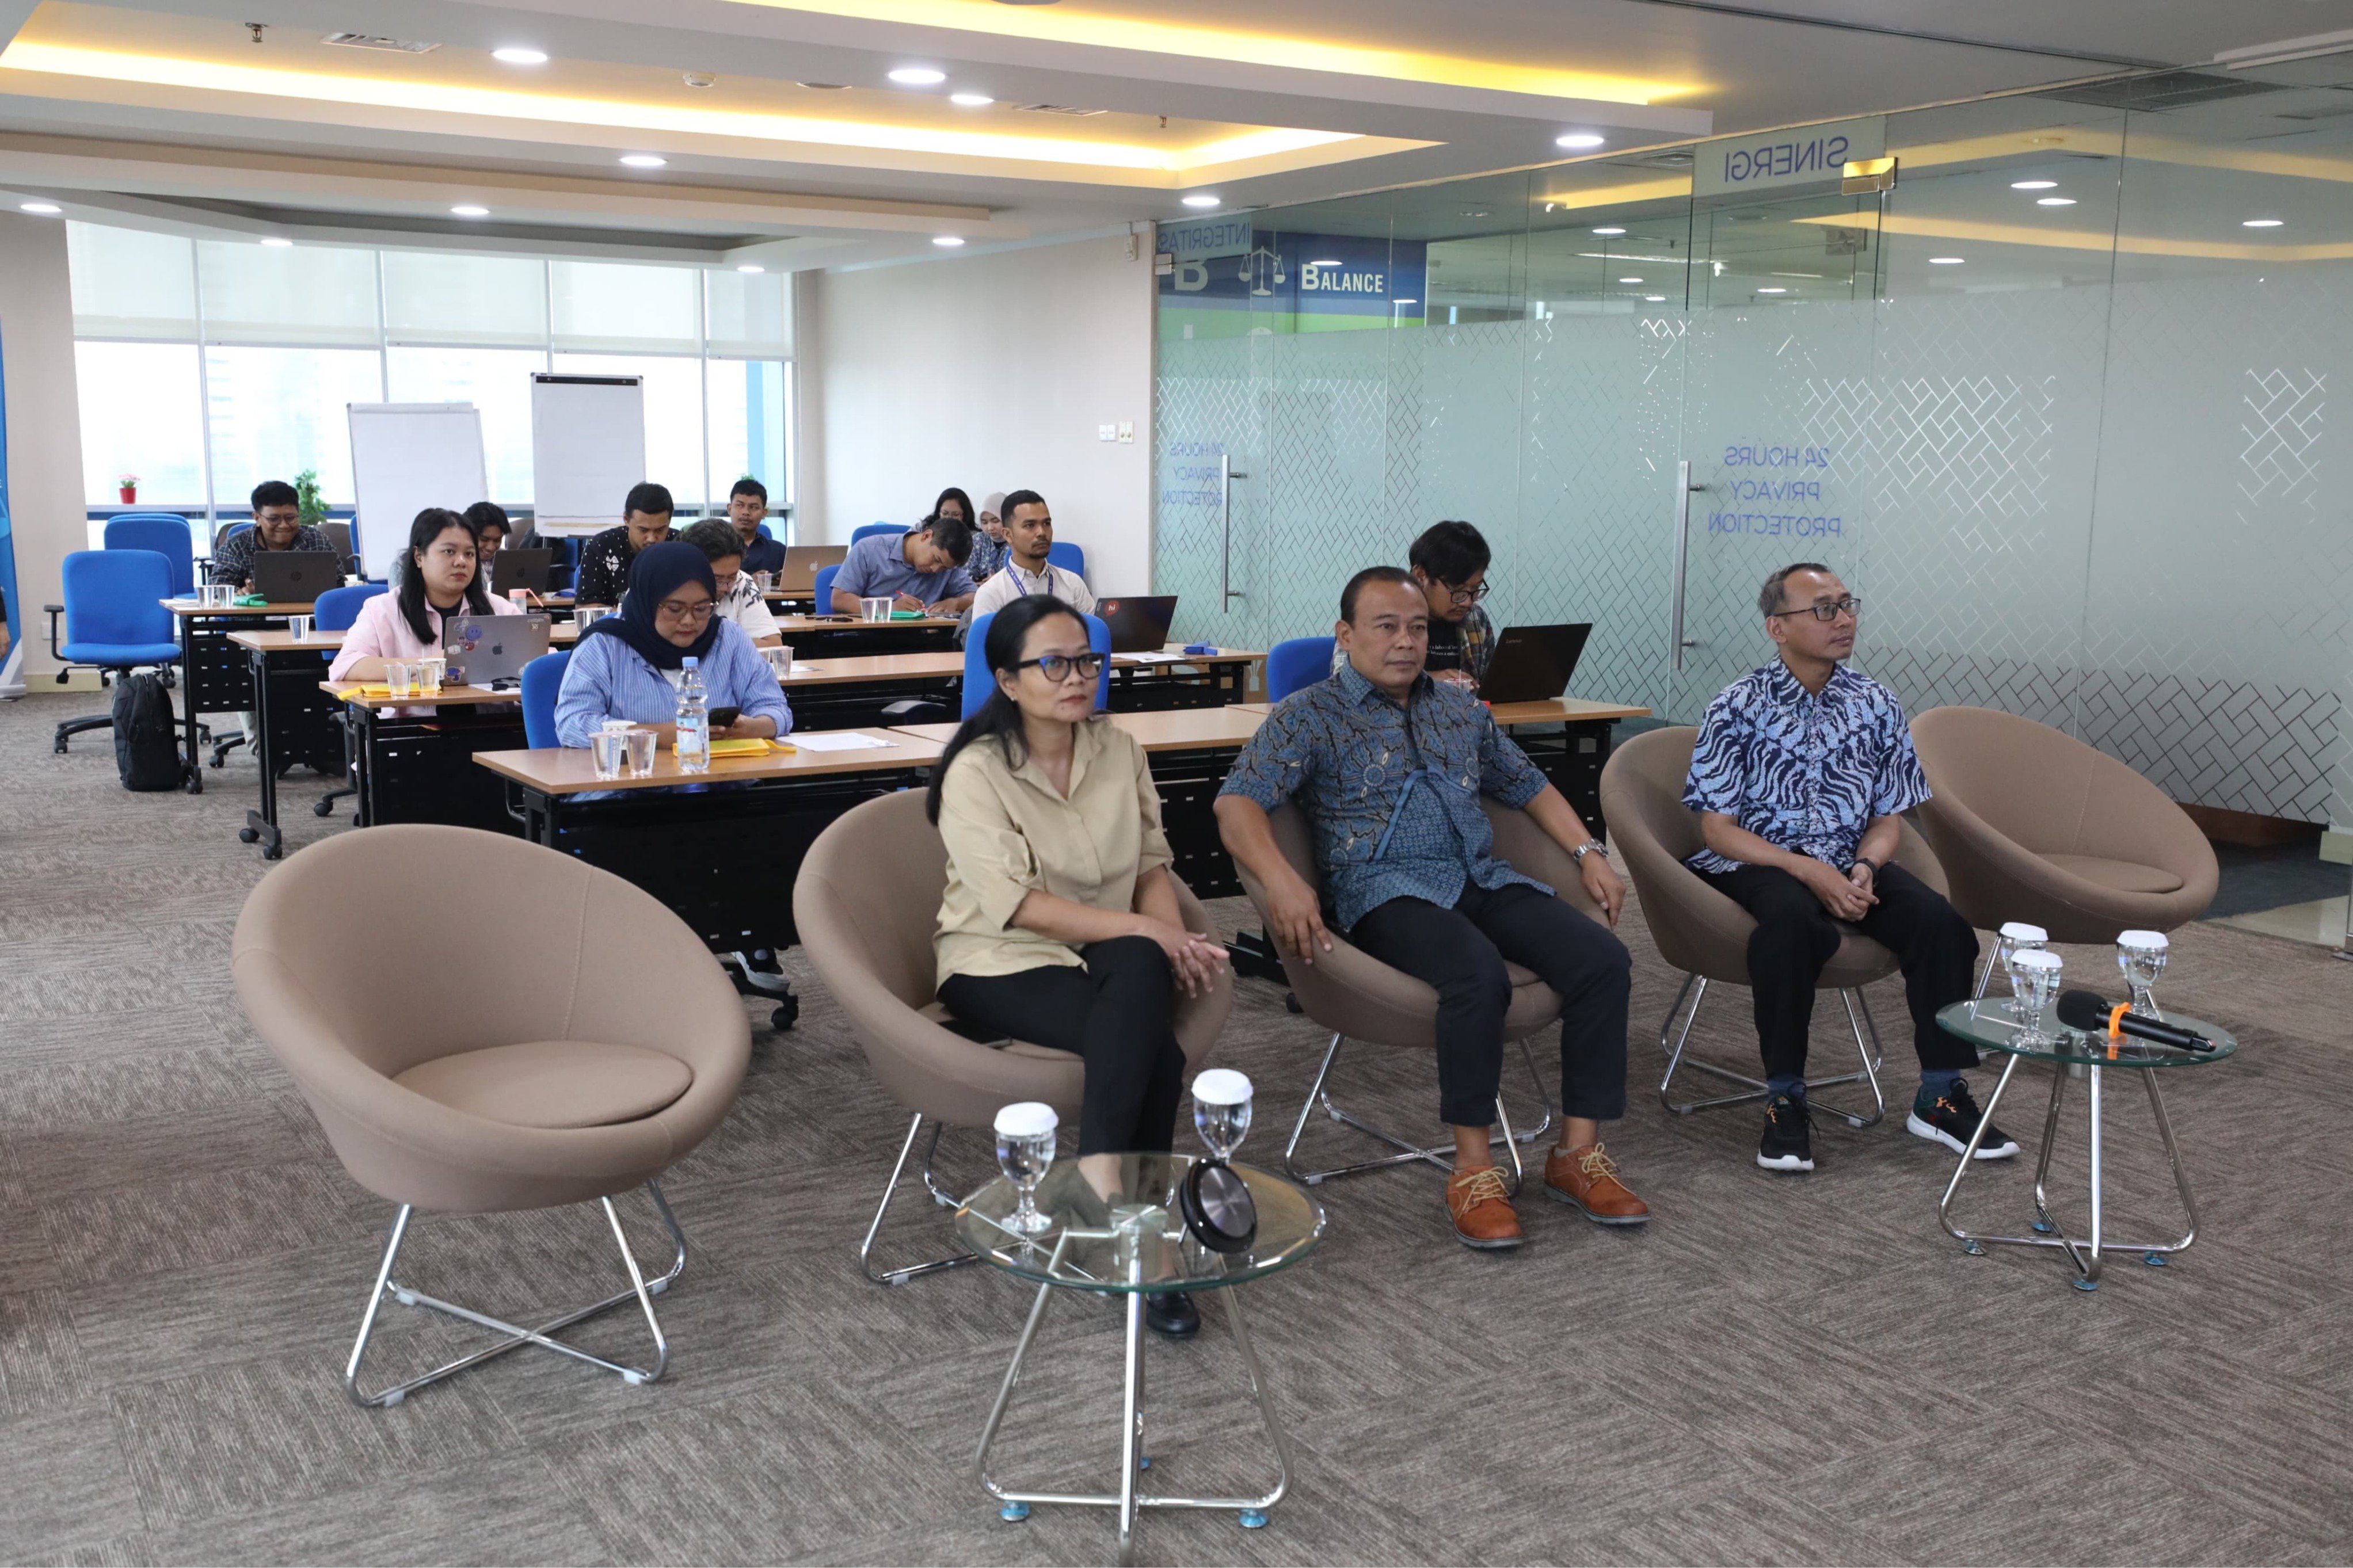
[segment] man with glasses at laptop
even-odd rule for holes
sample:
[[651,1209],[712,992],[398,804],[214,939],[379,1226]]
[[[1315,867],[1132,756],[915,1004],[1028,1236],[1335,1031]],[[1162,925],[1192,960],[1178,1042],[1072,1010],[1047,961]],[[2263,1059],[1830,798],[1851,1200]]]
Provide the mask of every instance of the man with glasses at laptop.
[[256,486],[250,496],[254,524],[217,542],[208,574],[210,584],[233,585],[250,592],[253,554],[264,551],[316,552],[341,556],[322,528],[301,524],[300,498],[291,484],[273,479]]
[[1288,953],[1310,963],[1332,949],[1317,895],[1276,847],[1268,813],[1294,798],[1307,816],[1334,920],[1359,949],[1436,989],[1440,1110],[1456,1146],[1446,1201],[1459,1239],[1475,1249],[1515,1248],[1523,1234],[1490,1145],[1503,1059],[1503,1029],[1512,994],[1506,962],[1531,968],[1561,996],[1562,1136],[1546,1163],[1546,1189],[1601,1225],[1641,1225],[1650,1211],[1621,1182],[1599,1139],[1600,1123],[1624,1115],[1630,956],[1610,931],[1495,857],[1482,795],[1522,812],[1572,856],[1586,891],[1613,927],[1623,905],[1624,887],[1576,812],[1470,693],[1426,676],[1429,606],[1422,581],[1393,566],[1362,570],[1344,588],[1335,636],[1347,661],[1335,676],[1285,698],[1241,752],[1214,805],[1224,845],[1266,890],[1271,933]]
[[[1424,595],[1430,611],[1427,670],[1433,679],[1476,692],[1483,681],[1494,647],[1494,629],[1481,604],[1488,591],[1486,577],[1492,553],[1481,532],[1468,521],[1448,520],[1434,524],[1413,542],[1408,557],[1412,577]],[[1333,668],[1335,673],[1345,661],[1345,654],[1335,647]]]
[[[1746,959],[1767,1089],[1767,1116],[1756,1163],[1769,1171],[1814,1169],[1804,1073],[1818,979],[1851,924],[1896,954],[1905,983],[1922,1079],[1906,1130],[1960,1153],[1981,1121],[1961,1070],[1977,1063],[1976,1049],[1936,1026],[1937,1009],[1970,996],[1978,942],[1970,924],[1928,885],[1890,861],[1900,837],[1899,816],[1930,795],[1899,700],[1886,688],[1850,668],[1861,605],[1825,564],[1799,562],[1773,574],[1762,585],[1758,606],[1780,657],[1718,693],[1704,714],[1683,799],[1700,817],[1704,847],[1686,863],[1706,881],[1741,905],[1756,921]],[[1978,1158],[2014,1157],[2018,1144],[1988,1127]]]
[[1097,601],[1085,581],[1076,574],[1052,564],[1049,557],[1053,541],[1053,524],[1050,508],[1037,491],[1023,489],[1007,494],[1002,500],[1007,552],[1002,569],[992,574],[979,587],[972,605],[974,616],[995,613],[1019,597],[1044,594],[1071,605],[1083,615],[1094,614]]

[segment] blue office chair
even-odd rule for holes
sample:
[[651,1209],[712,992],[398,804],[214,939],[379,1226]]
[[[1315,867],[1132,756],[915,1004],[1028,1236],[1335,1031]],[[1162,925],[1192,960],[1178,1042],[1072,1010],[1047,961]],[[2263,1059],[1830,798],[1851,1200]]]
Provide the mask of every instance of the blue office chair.
[[849,542],[852,546],[869,537],[890,534],[898,534],[908,531],[903,525],[882,522],[863,525],[854,530]]
[[[974,616],[969,629],[965,650],[965,658],[962,686],[962,719],[969,719],[980,710],[996,688],[994,676],[987,667],[985,651],[987,635],[995,612]],[[1092,615],[1082,616],[1087,625],[1091,647],[1106,657],[1099,679],[1095,708],[1099,712],[1108,709],[1111,637],[1107,623]]]
[[833,614],[831,593],[833,583],[841,563],[834,563],[818,568],[813,577],[813,612],[819,616]]
[[[313,623],[315,630],[336,632],[350,630],[365,601],[388,592],[386,584],[366,583],[331,589],[318,597],[313,608]],[[322,819],[333,815],[336,801],[355,795],[355,786],[333,789],[313,805],[314,815]],[[322,653],[322,658],[332,662],[332,656]],[[347,759],[346,777],[350,770]]]
[[1083,582],[1086,577],[1085,555],[1083,548],[1073,542],[1056,541],[1049,545],[1049,563],[1077,574]]
[[774,541],[775,536],[769,524],[764,521],[756,526],[756,532],[760,538]]
[[552,651],[526,664],[521,678],[521,699],[527,744],[532,749],[555,749],[562,744],[557,732],[555,712],[560,689],[571,650]]
[[[152,550],[119,549],[73,552],[65,557],[62,574],[64,604],[47,605],[51,653],[62,665],[97,667],[104,684],[111,675],[127,675],[141,666],[174,667],[182,657],[171,613],[159,602],[170,595],[171,564],[167,557]],[[65,753],[69,735],[111,727],[111,713],[66,721],[56,726],[54,750]],[[65,637],[60,643],[58,619],[65,616]],[[69,672],[61,667],[56,679],[63,685]]]
[[1266,664],[1266,681],[1270,701],[1278,701],[1301,689],[1331,676],[1336,638],[1330,637],[1293,638],[1277,643],[1269,652]]
[[186,518],[175,513],[121,513],[107,521],[103,535],[105,550],[148,550],[164,555],[172,568],[172,595],[175,597],[192,595],[195,584],[195,554],[191,525]]

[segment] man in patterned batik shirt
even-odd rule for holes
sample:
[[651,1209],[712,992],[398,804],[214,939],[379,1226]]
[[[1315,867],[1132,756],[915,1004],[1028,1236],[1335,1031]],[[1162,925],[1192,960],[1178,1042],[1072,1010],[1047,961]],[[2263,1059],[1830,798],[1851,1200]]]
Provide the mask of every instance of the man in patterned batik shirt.
[[1503,1027],[1513,993],[1506,963],[1529,968],[1563,998],[1560,1029],[1564,1128],[1546,1166],[1546,1191],[1603,1225],[1643,1224],[1650,1211],[1621,1182],[1599,1139],[1599,1123],[1624,1115],[1630,955],[1609,931],[1497,858],[1482,795],[1520,810],[1571,856],[1585,891],[1614,928],[1624,888],[1577,813],[1464,688],[1434,680],[1425,669],[1430,612],[1423,584],[1398,567],[1363,570],[1345,585],[1335,637],[1348,660],[1333,675],[1282,701],[1234,764],[1215,805],[1224,845],[1266,891],[1270,931],[1289,955],[1310,963],[1333,949],[1316,892],[1293,870],[1273,841],[1268,812],[1294,799],[1308,817],[1335,924],[1370,956],[1428,983],[1439,994],[1435,1030],[1442,1119],[1452,1131],[1456,1157],[1445,1196],[1458,1238],[1474,1248],[1514,1248],[1523,1235],[1490,1147],[1503,1057]]
[[[1851,925],[1895,953],[1904,974],[1922,1079],[1906,1128],[1960,1153],[1981,1118],[1961,1071],[1978,1061],[1975,1048],[1936,1025],[1937,1009],[1970,996],[1978,944],[1974,930],[1942,896],[1890,859],[1899,840],[1899,815],[1929,797],[1900,702],[1888,689],[1850,668],[1860,604],[1825,565],[1801,562],[1771,574],[1761,588],[1758,607],[1780,657],[1718,693],[1703,718],[1683,801],[1700,815],[1704,847],[1687,864],[1756,919],[1746,958],[1767,1088],[1767,1119],[1757,1160],[1767,1170],[1814,1169],[1804,1076],[1809,1030],[1820,975]],[[2014,1157],[2018,1144],[1989,1127],[1978,1158]]]

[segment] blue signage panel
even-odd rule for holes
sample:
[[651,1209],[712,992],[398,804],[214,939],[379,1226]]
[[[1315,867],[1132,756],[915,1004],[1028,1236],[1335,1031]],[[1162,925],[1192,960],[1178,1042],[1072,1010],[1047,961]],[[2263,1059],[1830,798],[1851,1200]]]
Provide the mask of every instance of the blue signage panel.
[[[1173,273],[1158,279],[1162,308],[1255,311],[1315,318],[1355,317],[1385,322],[1421,320],[1426,279],[1426,244],[1349,237],[1284,234],[1261,237],[1242,254],[1188,257],[1178,251]],[[1161,229],[1163,247],[1167,248],[1173,225]]]

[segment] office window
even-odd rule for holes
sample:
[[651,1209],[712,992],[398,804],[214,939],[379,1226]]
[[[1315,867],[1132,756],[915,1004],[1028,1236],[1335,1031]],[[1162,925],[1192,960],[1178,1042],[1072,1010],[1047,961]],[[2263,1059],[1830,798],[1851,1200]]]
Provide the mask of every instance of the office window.
[[76,357],[86,503],[92,505],[119,505],[117,477],[125,471],[139,475],[139,503],[164,507],[202,506],[206,498],[202,458],[203,424],[196,348],[191,343],[82,342],[76,343]]
[[375,252],[364,249],[307,246],[271,247],[252,244],[202,241],[196,245],[197,274],[204,310],[204,337],[207,342],[342,345],[375,349],[379,344]]
[[480,413],[490,498],[510,507],[529,505],[533,497],[531,375],[546,368],[544,353],[538,350],[391,346],[386,351],[386,401],[400,403],[471,402]]
[[290,479],[305,468],[317,469],[323,496],[331,506],[353,502],[347,405],[383,401],[382,356],[375,350],[213,347],[204,350],[216,504],[243,508],[253,487],[264,479]]
[[772,507],[783,507],[790,498],[787,486],[786,433],[791,427],[788,365],[777,361],[712,361],[706,364],[712,498],[723,500],[737,479],[748,473],[767,487]]
[[559,349],[612,353],[670,352],[700,353],[698,272],[687,268],[558,260],[550,263],[550,295],[554,346]]
[[78,337],[150,339],[194,342],[195,325],[195,285],[190,240],[184,237],[70,222],[67,225],[70,287]]
[[547,268],[543,260],[524,258],[387,251],[382,254],[385,338],[391,343],[516,345],[545,343],[547,333]]
[[708,353],[784,359],[792,356],[792,331],[785,279],[781,275],[711,271],[704,275],[706,300],[706,347]]

